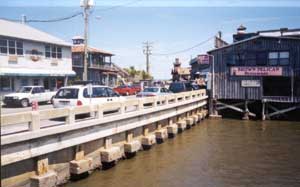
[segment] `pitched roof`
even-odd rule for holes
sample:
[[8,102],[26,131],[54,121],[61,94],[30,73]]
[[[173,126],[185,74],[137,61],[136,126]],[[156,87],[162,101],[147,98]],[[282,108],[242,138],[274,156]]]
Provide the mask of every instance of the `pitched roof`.
[[9,21],[2,19],[0,19],[0,36],[4,36],[22,39],[33,41],[46,43],[59,45],[66,46],[70,46],[72,45],[68,43],[61,39],[51,35],[47,33],[34,28],[28,25],[20,23]]
[[[94,53],[98,53],[105,54],[111,56],[115,55],[111,53],[103,50],[92,47],[88,47],[88,52]],[[80,44],[82,45],[73,45],[72,48],[72,52],[78,52],[83,53],[84,51],[84,45]]]
[[283,39],[299,40],[300,40],[300,38],[292,37],[284,37],[286,36],[282,37],[268,36],[256,35],[258,36],[250,37],[252,38],[247,38],[247,39],[236,42],[225,46],[219,48],[213,49],[207,52],[208,53],[209,53],[220,50],[226,48],[242,43],[256,39],[261,38],[268,38]]

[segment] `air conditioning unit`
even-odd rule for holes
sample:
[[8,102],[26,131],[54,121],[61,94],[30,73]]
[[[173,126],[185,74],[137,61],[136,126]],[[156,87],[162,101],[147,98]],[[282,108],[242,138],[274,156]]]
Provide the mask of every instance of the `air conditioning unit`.
[[8,58],[8,62],[10,63],[17,64],[18,62],[18,56],[14,55],[9,55]]
[[58,65],[58,61],[53,59],[52,58],[51,65],[52,66],[57,66]]

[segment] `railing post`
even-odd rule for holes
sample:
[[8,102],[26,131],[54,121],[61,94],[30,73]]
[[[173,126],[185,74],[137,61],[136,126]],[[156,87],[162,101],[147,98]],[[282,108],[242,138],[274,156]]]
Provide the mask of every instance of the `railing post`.
[[144,104],[142,99],[139,99],[138,108],[138,110],[143,110],[144,108]]
[[96,117],[98,119],[103,118],[103,109],[101,104],[99,104],[98,106],[97,104],[97,108]]
[[29,130],[32,131],[39,130],[40,128],[40,119],[39,112],[37,111],[32,111],[31,115],[32,117],[32,119],[29,126]]
[[154,101],[153,107],[156,107],[157,105],[157,103],[159,99],[156,97],[155,96]]
[[75,112],[73,107],[69,108],[68,109],[68,115],[66,121],[67,124],[71,124],[75,123]]
[[123,114],[124,114],[126,110],[125,109],[125,105],[122,101],[120,108],[120,113]]

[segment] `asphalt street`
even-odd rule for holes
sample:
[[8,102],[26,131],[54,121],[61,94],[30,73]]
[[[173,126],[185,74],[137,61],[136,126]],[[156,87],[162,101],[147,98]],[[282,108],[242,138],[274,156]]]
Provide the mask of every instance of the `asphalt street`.
[[[5,135],[17,133],[17,132],[28,131],[29,125],[30,124],[25,123],[23,124],[18,124],[6,126],[1,126],[1,135]],[[4,105],[4,106],[1,107],[1,115],[11,114],[18,113],[33,111],[31,107],[21,108],[23,107],[8,107]],[[42,120],[41,123],[41,128],[45,128],[47,127],[59,125],[63,125],[65,122],[61,120]],[[45,105],[40,105],[38,106],[38,110],[45,110],[53,108],[54,107],[50,104],[43,104]],[[127,99],[134,98],[136,97],[134,96],[126,96]],[[129,110],[135,110],[133,109],[126,109]],[[85,120],[87,119],[82,119]]]

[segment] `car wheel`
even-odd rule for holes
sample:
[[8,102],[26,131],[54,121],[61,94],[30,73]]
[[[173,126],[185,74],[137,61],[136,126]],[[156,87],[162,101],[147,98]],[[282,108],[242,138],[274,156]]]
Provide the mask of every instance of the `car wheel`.
[[28,99],[22,99],[20,102],[22,107],[28,107],[29,106],[29,102]]

